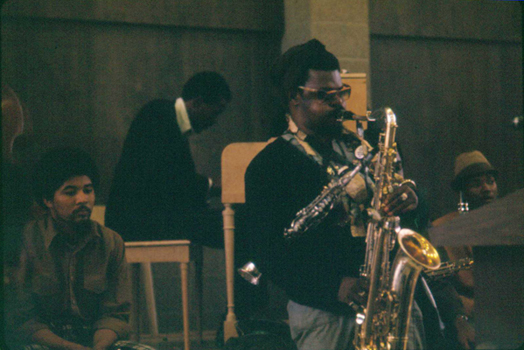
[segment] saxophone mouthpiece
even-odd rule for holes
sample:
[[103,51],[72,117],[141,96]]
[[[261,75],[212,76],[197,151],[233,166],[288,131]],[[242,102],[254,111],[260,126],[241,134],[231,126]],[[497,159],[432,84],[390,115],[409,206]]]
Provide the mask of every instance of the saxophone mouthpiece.
[[341,110],[337,119],[338,121],[342,122],[346,120],[365,121],[371,122],[376,120],[375,119],[370,111],[365,115],[358,115],[354,113],[351,111],[345,110]]
[[348,120],[353,120],[354,113],[350,111],[345,110],[341,110],[338,115],[337,120],[337,121],[342,122]]

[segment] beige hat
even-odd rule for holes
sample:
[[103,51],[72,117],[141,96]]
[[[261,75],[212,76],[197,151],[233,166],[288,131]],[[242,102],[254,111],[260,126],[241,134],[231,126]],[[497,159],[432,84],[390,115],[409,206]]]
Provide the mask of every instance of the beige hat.
[[452,188],[458,192],[463,186],[465,180],[471,177],[483,174],[484,173],[491,173],[496,176],[498,173],[492,166],[483,154],[479,151],[475,150],[475,151],[463,153],[458,156],[455,161],[455,166],[454,171],[455,177],[451,184]]

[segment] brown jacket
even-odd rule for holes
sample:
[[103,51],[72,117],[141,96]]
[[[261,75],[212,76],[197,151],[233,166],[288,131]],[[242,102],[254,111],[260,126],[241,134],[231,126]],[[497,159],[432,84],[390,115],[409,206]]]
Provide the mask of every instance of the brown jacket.
[[69,245],[61,234],[57,233],[53,221],[49,216],[29,223],[24,230],[20,267],[16,277],[16,286],[18,290],[14,298],[16,312],[15,323],[22,338],[29,340],[32,334],[41,329],[50,328],[50,323],[64,323],[83,324],[95,329],[110,329],[116,332],[120,339],[127,337],[131,295],[123,240],[117,233],[91,220],[90,230],[82,236],[74,246]]

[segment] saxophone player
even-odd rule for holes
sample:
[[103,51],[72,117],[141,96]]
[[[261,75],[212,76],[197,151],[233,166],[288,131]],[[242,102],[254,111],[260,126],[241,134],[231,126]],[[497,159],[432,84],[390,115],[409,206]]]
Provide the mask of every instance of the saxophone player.
[[[285,291],[290,300],[287,308],[292,336],[299,350],[314,349],[352,349],[355,312],[349,304],[364,304],[366,288],[359,280],[359,268],[363,264],[366,246],[362,233],[366,218],[363,211],[373,195],[373,182],[364,170],[358,173],[347,186],[347,200],[336,206],[319,224],[291,243],[285,240],[283,234],[299,210],[307,206],[322,190],[339,169],[346,167],[353,169],[357,160],[355,150],[361,146],[369,150],[369,144],[358,136],[345,130],[338,119],[351,92],[351,87],[341,83],[339,60],[317,40],[313,40],[291,48],[280,57],[273,66],[271,77],[281,99],[288,121],[288,130],[265,148],[250,164],[245,175],[247,216],[252,242],[256,248],[257,264],[270,280]],[[384,214],[389,215],[401,215],[417,209],[418,197],[411,183],[406,183],[396,189],[384,203]],[[423,332],[417,332],[421,317],[414,308],[414,321],[410,330],[410,349],[424,349]]]

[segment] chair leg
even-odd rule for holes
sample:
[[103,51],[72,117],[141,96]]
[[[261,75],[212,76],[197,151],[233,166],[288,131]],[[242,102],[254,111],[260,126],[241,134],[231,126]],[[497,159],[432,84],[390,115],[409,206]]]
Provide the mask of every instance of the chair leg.
[[183,317],[184,339],[185,350],[190,350],[189,326],[189,317],[188,294],[188,263],[181,263],[180,266],[182,285],[182,299]]
[[203,282],[202,278],[203,270],[203,249],[200,245],[191,248],[195,251],[195,283],[196,305],[196,315],[197,329],[198,337],[200,344],[203,344],[203,329],[202,325],[203,297]]
[[150,327],[151,333],[153,336],[157,336],[159,332],[158,329],[157,313],[156,308],[156,302],[154,292],[153,280],[151,263],[141,263],[140,265],[141,275],[144,285],[145,296]]
[[131,328],[133,331],[130,338],[131,340],[139,342],[140,340],[140,335],[141,331],[140,326],[140,314],[139,310],[140,290],[139,286],[140,276],[139,266],[136,264],[131,264],[129,271],[130,276],[130,280],[132,284],[132,299],[131,303],[130,324]]
[[234,210],[231,204],[225,203],[225,208],[223,211],[224,233],[225,257],[227,296],[227,312],[226,319],[224,322],[224,343],[231,337],[239,337],[236,328],[237,321],[234,309],[234,280],[235,276],[234,265],[234,233],[235,229],[234,220]]

